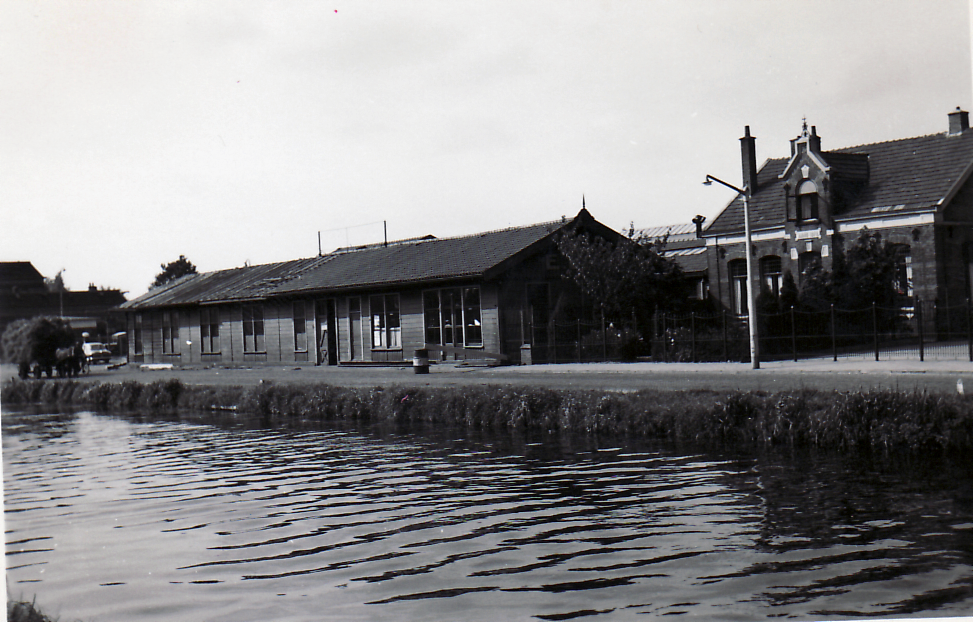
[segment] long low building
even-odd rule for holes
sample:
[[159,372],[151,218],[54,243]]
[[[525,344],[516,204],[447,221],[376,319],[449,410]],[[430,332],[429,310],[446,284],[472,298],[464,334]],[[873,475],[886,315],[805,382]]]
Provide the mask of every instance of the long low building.
[[574,218],[453,238],[428,237],[346,249],[312,258],[188,275],[124,304],[129,338],[129,361],[137,363],[206,364],[309,363],[326,365],[410,361],[416,349],[428,348],[434,360],[492,359],[518,363],[524,355],[535,361],[546,361],[549,323],[559,310],[578,307],[581,296],[575,285],[563,279],[556,238],[564,232],[584,232],[615,240],[619,234],[597,221],[584,209]]

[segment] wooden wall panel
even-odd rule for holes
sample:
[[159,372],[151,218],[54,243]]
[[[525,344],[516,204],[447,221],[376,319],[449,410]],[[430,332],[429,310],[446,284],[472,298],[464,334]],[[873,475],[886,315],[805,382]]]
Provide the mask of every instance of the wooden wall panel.
[[501,353],[500,338],[499,309],[499,298],[498,289],[495,284],[486,284],[480,286],[481,308],[481,327],[484,352]]
[[[230,362],[234,363],[243,362],[243,339],[242,316],[242,306],[234,304],[227,307],[225,313],[221,313],[221,321],[223,322],[221,336],[221,348],[223,351],[223,358],[224,362]],[[228,344],[222,344],[224,334],[227,336]],[[229,344],[229,358],[227,355],[226,348]]]
[[350,333],[350,324],[348,314],[348,297],[342,297],[335,300],[336,323],[337,329],[337,358],[339,363],[351,360],[351,346],[349,337]]
[[263,310],[264,324],[264,350],[266,354],[266,361],[281,362],[283,359],[281,344],[281,319],[282,311],[280,303],[274,302],[255,303]]
[[424,347],[423,307],[421,290],[414,290],[400,294],[400,315],[401,335],[403,350],[403,357],[412,358],[414,350]]
[[[200,320],[200,312],[199,308],[192,308],[187,311],[185,315],[186,319],[186,336],[182,339],[184,347],[186,351],[183,357],[183,362],[196,363],[201,362],[202,358],[201,351]],[[187,340],[190,343],[186,344]]]

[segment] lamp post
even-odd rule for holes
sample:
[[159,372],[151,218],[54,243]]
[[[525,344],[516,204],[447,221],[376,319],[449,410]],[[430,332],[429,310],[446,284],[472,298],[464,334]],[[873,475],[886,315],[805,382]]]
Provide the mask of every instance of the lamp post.
[[752,250],[752,240],[749,209],[750,188],[746,185],[741,189],[718,178],[707,174],[703,185],[711,185],[714,181],[743,196],[743,204],[745,235],[745,251],[747,278],[747,291],[748,323],[752,369],[760,369],[758,332],[756,312],[756,301],[754,273]]
[[62,273],[67,270],[63,267],[57,274],[58,289],[59,297],[59,307],[60,317],[63,321],[64,316],[63,301],[64,287]]

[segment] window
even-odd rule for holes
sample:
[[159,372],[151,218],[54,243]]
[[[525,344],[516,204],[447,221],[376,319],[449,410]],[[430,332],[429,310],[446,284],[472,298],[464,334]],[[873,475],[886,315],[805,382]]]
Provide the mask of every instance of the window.
[[463,291],[464,329],[465,345],[482,345],[482,332],[480,308],[480,292],[478,287],[465,287]]
[[295,351],[303,352],[307,350],[307,326],[306,305],[304,301],[293,302],[293,328]]
[[747,275],[746,259],[731,260],[728,264],[728,272],[730,280],[731,298],[731,306],[734,313],[738,315],[745,315],[749,313],[748,302]]
[[242,314],[243,319],[244,349],[244,353],[261,352],[265,352],[264,337],[264,324],[262,307],[258,306],[244,306]]
[[815,220],[819,218],[818,209],[818,195],[816,186],[813,181],[807,180],[799,184],[797,196],[797,221]]
[[372,349],[397,349],[402,347],[399,305],[399,297],[397,294],[370,296],[370,307],[372,318]]
[[214,354],[220,352],[220,315],[218,307],[204,307],[200,309],[200,324],[201,352],[204,354]]
[[800,275],[800,283],[802,286],[810,275],[818,271],[821,267],[821,256],[819,252],[815,251],[809,251],[800,254],[798,264]]
[[909,245],[905,244],[895,244],[892,249],[894,260],[894,283],[897,293],[902,296],[912,297],[914,293],[912,285],[913,281],[912,279],[913,275],[911,249]]
[[782,282],[782,266],[780,256],[766,256],[760,259],[761,288],[771,293],[775,296],[779,296]]
[[163,311],[162,316],[162,342],[163,354],[179,354],[179,337],[178,314],[174,311]]
[[699,300],[705,300],[708,298],[709,290],[708,280],[706,276],[693,278],[691,280],[693,291],[690,297]]
[[480,294],[479,286],[461,288],[450,288],[427,291],[423,293],[425,333],[425,342],[429,344],[464,346],[482,346],[482,336]]
[[134,316],[133,338],[134,346],[134,354],[139,355],[143,354],[143,316],[139,313]]

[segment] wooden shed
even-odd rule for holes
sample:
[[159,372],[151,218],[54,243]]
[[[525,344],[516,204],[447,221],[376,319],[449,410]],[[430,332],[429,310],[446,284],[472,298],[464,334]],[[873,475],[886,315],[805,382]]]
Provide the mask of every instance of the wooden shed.
[[584,208],[575,218],[445,239],[429,237],[339,250],[319,257],[186,276],[122,305],[127,321],[130,361],[136,363],[208,364],[309,363],[323,365],[410,362],[416,349],[429,348],[435,361],[481,359],[517,363],[528,345],[534,362],[546,360],[548,326],[559,311],[573,306],[581,296],[572,283],[564,280],[555,238],[565,232],[582,231],[617,240],[619,234],[598,222]]

